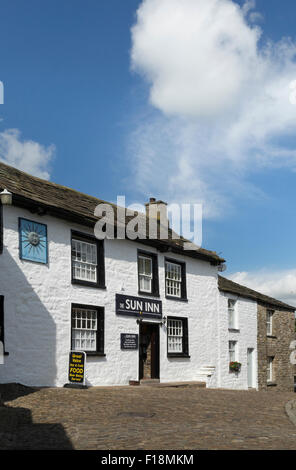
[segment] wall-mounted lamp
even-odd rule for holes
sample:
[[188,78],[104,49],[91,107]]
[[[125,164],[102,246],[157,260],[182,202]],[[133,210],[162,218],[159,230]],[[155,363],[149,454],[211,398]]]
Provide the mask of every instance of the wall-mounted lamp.
[[4,189],[0,194],[0,198],[2,205],[11,205],[12,203],[12,193],[10,192],[6,189]]
[[162,321],[162,325],[165,326],[166,324],[167,319],[166,316],[164,316]]
[[224,272],[227,268],[227,267],[225,263],[223,263],[218,266],[218,271],[220,272]]

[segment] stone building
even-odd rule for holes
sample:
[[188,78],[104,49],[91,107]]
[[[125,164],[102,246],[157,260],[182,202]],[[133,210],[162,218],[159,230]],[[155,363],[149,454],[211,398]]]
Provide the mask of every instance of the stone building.
[[[293,365],[290,360],[291,351],[290,347],[294,338],[295,318],[295,308],[275,299],[269,297],[246,287],[219,276],[219,287],[222,298],[233,299],[236,315],[246,319],[246,310],[248,310],[248,316],[251,316],[250,311],[253,310],[253,325],[252,328],[249,320],[250,327],[243,337],[240,329],[240,325],[233,329],[229,326],[229,341],[235,341],[239,347],[246,337],[250,336],[250,331],[256,332],[256,348],[252,347],[243,358],[246,365],[248,387],[254,387],[260,390],[270,390],[293,391],[294,374]],[[231,388],[235,388],[235,384],[239,384],[239,379],[234,377],[232,373],[234,381]],[[256,327],[254,324],[255,317],[256,319]],[[256,370],[254,374],[254,367]]]
[[[99,218],[94,215],[95,208],[103,201],[68,188],[32,176],[0,162],[0,191],[6,190],[11,193],[0,209],[0,339],[4,344],[4,364],[0,368],[0,383],[17,382],[33,386],[64,386],[68,381],[69,351],[86,351],[86,385],[121,385],[148,380],[168,382],[200,381],[213,388],[262,388],[268,372],[267,358],[273,357],[274,375],[270,381],[280,389],[291,389],[287,351],[293,309],[271,298],[266,304],[266,297],[218,277],[224,261],[216,252],[203,249],[184,250],[184,239],[174,240],[170,230],[168,239],[97,239],[94,234],[94,227]],[[259,310],[258,304],[274,309],[272,337],[264,337],[264,313]],[[229,373],[229,361],[238,352],[242,365],[240,373]],[[238,324],[234,318],[230,329],[228,316],[235,304],[239,311]],[[114,229],[119,231],[119,221],[115,218]],[[151,200],[146,213],[156,201]],[[239,339],[237,352],[234,344]]]
[[182,240],[149,240],[112,239],[98,240],[94,235],[94,226],[98,219],[94,215],[95,207],[102,201],[62,186],[37,178],[0,163],[0,188],[12,192],[12,204],[2,206],[2,232],[3,249],[0,258],[0,282],[3,299],[5,363],[0,370],[0,382],[20,382],[26,385],[47,386],[63,386],[68,380],[68,358],[70,349],[86,351],[87,358],[86,373],[88,385],[123,385],[143,379],[154,379],[162,382],[203,380],[210,386],[216,386],[216,374],[208,375],[208,365],[215,366],[218,352],[216,316],[217,308],[217,284],[218,268],[224,261],[214,252],[203,249],[184,251]]

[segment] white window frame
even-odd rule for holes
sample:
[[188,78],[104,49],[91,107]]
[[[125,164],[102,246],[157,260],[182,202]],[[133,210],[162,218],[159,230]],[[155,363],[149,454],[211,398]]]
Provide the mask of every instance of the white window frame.
[[168,346],[168,353],[170,354],[174,353],[177,354],[181,354],[184,352],[183,349],[183,344],[184,332],[183,321],[179,319],[177,319],[169,318],[167,324]]
[[181,298],[182,296],[182,267],[180,264],[169,261],[165,261],[165,282],[166,296],[172,297],[176,297]]
[[273,382],[274,378],[274,371],[273,369],[274,357],[270,356],[267,359],[267,382]]
[[273,319],[274,311],[272,310],[267,310],[266,323],[267,332],[267,336],[272,336],[273,334]]
[[[228,301],[228,328],[231,329],[238,329],[237,307],[237,303],[236,299],[234,299],[228,298],[227,303]],[[232,304],[232,306],[229,305]]]
[[97,351],[97,340],[98,318],[98,313],[96,309],[87,308],[79,307],[72,307],[71,317],[72,339],[72,350],[81,351]]
[[[153,275],[153,260],[151,257],[140,254],[138,256],[139,261],[141,259],[147,261],[147,259],[150,263],[150,274],[145,273],[140,271],[140,261],[138,264],[139,285],[139,291],[141,292],[152,293]],[[141,279],[144,279],[150,283],[150,287],[149,289],[145,289],[141,283]]]
[[[73,236],[71,244],[72,270],[72,277],[74,280],[90,282],[91,283],[97,284],[98,259],[97,244],[89,241],[85,241],[78,239]],[[77,255],[79,252],[78,247],[80,244],[80,259]],[[76,252],[76,256],[72,255],[74,250]],[[89,274],[89,277],[86,276]]]
[[230,340],[229,343],[229,362],[237,362],[238,360],[238,342],[233,340]]

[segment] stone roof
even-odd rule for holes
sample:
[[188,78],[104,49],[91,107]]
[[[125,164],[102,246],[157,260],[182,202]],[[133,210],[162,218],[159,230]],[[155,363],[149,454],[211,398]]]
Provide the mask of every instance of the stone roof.
[[251,289],[247,287],[241,285],[221,276],[218,276],[218,286],[221,291],[227,292],[243,297],[252,299],[271,307],[276,307],[283,310],[291,311],[295,311],[296,308],[282,302],[278,300],[265,295]]
[[[94,216],[94,211],[97,205],[101,203],[109,203],[115,208],[117,206],[108,202],[85,194],[64,186],[36,177],[0,162],[0,190],[7,189],[13,194],[13,203],[17,206],[27,208],[32,212],[36,212],[40,214],[46,214],[61,218],[74,221],[83,225],[93,227],[98,218]],[[226,260],[220,258],[216,252],[201,248],[190,250],[184,250],[183,245],[187,240],[183,238],[175,241],[172,237],[172,231],[170,230],[168,240],[161,239],[151,240],[147,238],[143,240],[138,239],[134,241],[153,246],[164,252],[168,251],[203,260],[210,262],[215,265],[219,265]],[[126,217],[126,223],[134,217],[134,216]],[[117,222],[115,218],[115,227]]]

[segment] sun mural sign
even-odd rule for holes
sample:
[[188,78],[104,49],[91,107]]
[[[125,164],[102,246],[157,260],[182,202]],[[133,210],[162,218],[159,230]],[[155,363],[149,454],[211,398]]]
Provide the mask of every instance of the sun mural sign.
[[19,221],[20,254],[21,259],[40,263],[47,264],[48,253],[47,240],[47,225],[39,223],[26,219],[20,218]]

